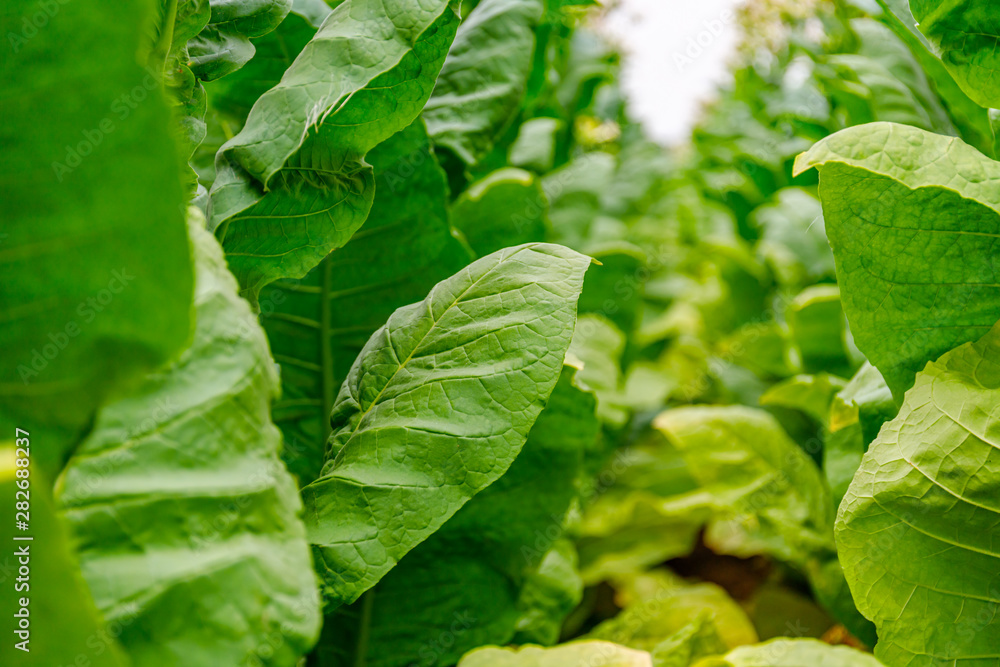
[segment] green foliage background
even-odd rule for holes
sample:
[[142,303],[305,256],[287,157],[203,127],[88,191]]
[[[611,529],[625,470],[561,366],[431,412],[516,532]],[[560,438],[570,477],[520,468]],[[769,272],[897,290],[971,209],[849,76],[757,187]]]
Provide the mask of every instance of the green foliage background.
[[[998,446],[1000,169],[993,158],[1000,11],[987,0],[755,2],[740,15],[746,33],[732,74],[682,147],[655,146],[630,119],[620,87],[620,54],[594,27],[599,4],[573,0],[132,0],[99,8],[69,2],[2,8],[0,24],[9,41],[0,189],[7,211],[0,243],[3,365],[0,478],[6,498],[31,492],[31,653],[7,637],[0,648],[3,665],[411,667],[997,665],[1000,642]],[[24,604],[5,587],[0,614],[8,623]],[[13,589],[17,565],[8,559],[0,576]],[[17,523],[4,500],[4,534]]]

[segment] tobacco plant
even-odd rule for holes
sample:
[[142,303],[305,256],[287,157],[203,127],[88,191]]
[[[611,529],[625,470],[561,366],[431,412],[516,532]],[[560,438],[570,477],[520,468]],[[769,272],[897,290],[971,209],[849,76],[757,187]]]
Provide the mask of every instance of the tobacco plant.
[[994,83],[998,13],[986,1],[830,3],[809,10],[774,9],[780,36],[767,57],[747,38],[733,76],[679,151],[653,145],[626,113],[617,52],[590,27],[600,8],[581,0],[127,0],[121,3],[7,3],[0,15],[8,43],[0,186],[7,213],[0,238],[3,369],[0,414],[4,498],[30,491],[30,517],[2,516],[31,546],[30,588],[21,589],[14,560],[3,561],[3,622],[28,616],[29,637],[4,635],[3,665],[539,666],[970,665],[996,661],[994,398],[1000,379],[993,241],[1000,232],[990,106],[1000,106]]

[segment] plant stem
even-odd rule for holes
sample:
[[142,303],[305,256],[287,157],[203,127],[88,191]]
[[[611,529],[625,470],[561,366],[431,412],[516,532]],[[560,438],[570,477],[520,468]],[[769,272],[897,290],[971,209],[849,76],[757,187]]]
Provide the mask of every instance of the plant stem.
[[354,663],[354,667],[365,667],[367,658],[368,645],[370,637],[370,629],[372,612],[374,597],[374,590],[370,589],[362,595],[361,602],[361,615],[359,623],[358,637]]

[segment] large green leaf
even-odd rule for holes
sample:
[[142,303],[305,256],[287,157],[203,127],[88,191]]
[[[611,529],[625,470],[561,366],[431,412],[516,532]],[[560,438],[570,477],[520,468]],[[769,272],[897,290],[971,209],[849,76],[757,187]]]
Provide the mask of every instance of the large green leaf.
[[[136,62],[142,36],[152,25],[152,1],[132,0],[95,7],[85,3],[62,4],[51,18],[37,7],[28,15],[24,4],[6,2],[0,10],[0,27],[11,47],[0,63],[6,88],[0,138],[4,153],[0,173],[0,195],[4,208],[3,234],[0,240],[2,383],[0,387],[0,432],[9,437],[16,427],[45,430],[46,443],[36,451],[35,463],[52,478],[89,425],[97,408],[111,393],[171,359],[190,338],[193,275],[184,218],[179,159],[169,131],[170,115],[157,79]],[[32,24],[33,15],[48,19],[42,29]]]
[[[93,667],[125,667],[127,663],[113,634],[107,631],[91,599],[68,544],[65,528],[56,513],[47,482],[43,481],[41,471],[31,465],[17,466],[18,459],[25,464],[44,446],[41,431],[19,433],[19,447],[15,451],[15,441],[0,444],[0,491],[7,500],[0,511],[6,552],[3,563],[3,579],[8,592],[0,598],[0,612],[9,624],[8,635],[0,646],[0,662],[9,667],[51,667],[55,665],[87,664]],[[15,530],[17,503],[30,505],[28,530]],[[27,572],[19,572],[23,564]]]
[[904,30],[910,34],[915,41],[929,51],[931,44],[919,30],[915,19],[912,13],[909,0],[875,0],[883,13],[879,17],[882,22],[891,28],[902,40],[901,31]]
[[424,301],[397,310],[366,344],[340,390],[331,418],[333,429],[322,476],[303,489],[309,531],[327,599],[333,603],[352,602],[385,575],[407,552],[431,535],[474,495],[497,480],[514,461],[558,379],[576,319],[576,304],[590,259],[558,245],[529,244],[491,254],[434,287]]
[[721,657],[706,658],[695,663],[693,667],[881,667],[881,663],[871,655],[846,646],[835,646],[813,639],[790,639],[780,638],[752,646],[740,647]]
[[329,415],[338,390],[365,342],[397,308],[421,300],[435,284],[453,274],[471,261],[471,253],[454,235],[448,221],[445,177],[432,155],[422,121],[418,121],[374,149],[368,157],[376,173],[376,195],[368,222],[342,249],[326,258],[302,280],[279,281],[262,291],[260,303],[272,350],[282,369],[283,392],[274,409],[275,420],[285,435],[284,459],[303,485],[315,480],[322,466],[325,444],[330,432]]
[[1000,282],[995,261],[1000,233],[1000,196],[995,185],[1000,179],[1000,165],[959,140],[932,134],[911,127],[879,123],[844,130],[820,142],[796,160],[797,173],[814,166],[820,169],[820,191],[828,232],[835,255],[844,308],[858,347],[881,372],[898,402],[923,364],[960,344],[981,337],[1000,316]]
[[447,0],[435,0],[419,4],[401,0],[347,0],[335,8],[276,85],[256,101],[242,131],[221,148],[216,160],[217,175],[211,193],[210,224],[223,243],[229,264],[252,302],[263,286],[280,278],[301,278],[333,250],[344,245],[367,217],[374,197],[374,173],[363,157],[374,147],[411,123],[425,104],[459,22]]
[[474,165],[487,153],[519,108],[530,71],[535,40],[534,30],[543,12],[543,0],[482,0],[461,25],[438,81],[423,113],[431,136],[436,146],[447,148],[468,165]]
[[549,648],[544,648],[530,645],[519,648],[484,647],[471,652],[462,658],[457,667],[654,667],[650,653],[631,649],[603,641],[580,641]]
[[1000,8],[990,0],[910,0],[910,8],[920,30],[938,50],[945,66],[962,88],[965,93],[983,107],[992,108],[1000,107],[1000,56],[997,52],[997,45],[1000,38]]
[[270,405],[278,390],[277,374],[264,334],[248,304],[237,296],[237,283],[226,269],[219,243],[203,229],[203,217],[191,223],[197,265],[194,342],[171,367],[148,376],[140,388],[102,410],[93,431],[68,464],[57,487],[57,496],[69,524],[83,573],[97,605],[109,623],[121,628],[120,640],[136,667],[185,665],[210,667],[240,664],[290,665],[310,647],[319,630],[319,599],[294,482],[279,459],[280,433],[270,420]]
[[1000,655],[1000,617],[995,613],[1000,602],[997,575],[1000,558],[1000,502],[997,397],[1000,386],[1000,326],[978,341],[962,345],[927,366],[907,393],[898,416],[886,424],[868,450],[842,504],[837,522],[837,540],[841,559],[859,609],[878,625],[877,655],[888,665],[979,665],[995,663]]
[[[328,618],[321,651],[325,653],[324,667],[357,665],[361,661],[371,667],[406,667],[416,655],[425,667],[453,665],[466,651],[487,644],[504,644],[512,639],[521,616],[520,594],[562,530],[562,521],[577,493],[586,451],[595,445],[599,430],[594,397],[574,386],[575,367],[566,366],[546,406],[532,428],[522,450],[508,471],[498,480],[471,499],[434,534],[411,551],[376,586],[351,607],[342,608]],[[428,655],[428,649],[450,632],[455,636]],[[452,629],[457,619],[475,619],[459,632]]]

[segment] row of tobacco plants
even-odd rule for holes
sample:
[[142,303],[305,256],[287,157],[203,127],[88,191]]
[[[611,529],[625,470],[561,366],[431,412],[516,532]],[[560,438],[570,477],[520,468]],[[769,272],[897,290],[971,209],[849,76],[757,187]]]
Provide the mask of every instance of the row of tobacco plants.
[[984,0],[750,4],[739,65],[684,147],[668,151],[649,143],[625,112],[615,51],[587,26],[595,8],[580,0],[130,0],[100,4],[58,1],[0,9],[7,45],[0,187],[8,218],[0,238],[3,374],[0,390],[4,498],[4,530],[33,538],[27,575],[10,548],[2,560],[3,665],[493,667],[995,665],[999,658],[997,389],[1000,385],[1000,308],[995,241],[1000,235],[1000,173],[988,107],[1000,107],[1000,11]]

